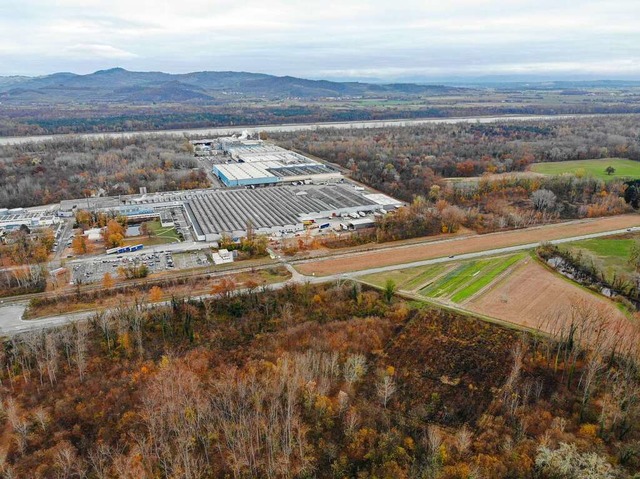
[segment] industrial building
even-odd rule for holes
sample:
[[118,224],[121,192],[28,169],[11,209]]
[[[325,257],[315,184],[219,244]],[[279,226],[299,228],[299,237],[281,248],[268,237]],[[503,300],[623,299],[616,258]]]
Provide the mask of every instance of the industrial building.
[[376,212],[382,209],[394,209],[402,203],[382,195],[387,205],[371,200],[348,184],[334,184],[332,185],[309,185],[296,187],[282,186],[270,188],[248,189],[217,190],[197,195],[185,202],[187,215],[194,228],[196,239],[203,241],[218,241],[224,234],[238,239],[246,235],[248,225],[251,225],[256,233],[272,236],[284,235],[304,231],[304,221],[331,218],[345,214],[361,212]]
[[233,253],[225,249],[221,249],[217,252],[212,253],[212,258],[215,265],[219,265],[226,264],[234,262],[234,258]]
[[167,228],[174,227],[175,223],[173,218],[171,214],[166,210],[164,210],[160,212],[160,216],[161,226],[163,228]]
[[0,228],[9,230],[16,229],[23,225],[30,228],[52,226],[59,223],[60,219],[51,211],[39,211],[27,210],[20,208],[14,209],[0,209]]
[[208,144],[211,149],[223,153],[219,163],[213,165],[213,173],[228,187],[267,185],[287,182],[321,181],[341,178],[340,172],[330,166],[321,163],[305,156],[259,140],[246,140],[233,138],[221,138],[214,142]]
[[353,230],[358,230],[363,229],[370,228],[375,226],[375,221],[370,218],[361,218],[352,220],[347,223],[348,229]]

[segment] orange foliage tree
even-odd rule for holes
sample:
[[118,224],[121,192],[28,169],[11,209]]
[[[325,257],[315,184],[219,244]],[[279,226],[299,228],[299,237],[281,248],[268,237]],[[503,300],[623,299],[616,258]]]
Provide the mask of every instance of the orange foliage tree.
[[153,286],[150,290],[149,295],[149,300],[153,302],[156,302],[160,301],[163,297],[163,292],[161,288],[157,286]]
[[115,283],[115,282],[112,276],[109,272],[106,272],[103,277],[102,284],[105,289],[108,289],[113,287]]
[[125,231],[124,225],[113,219],[109,220],[105,228],[102,232],[103,239],[107,248],[111,248],[120,246],[124,243]]
[[75,254],[78,255],[86,254],[89,250],[87,239],[81,232],[76,234],[72,242],[72,248]]

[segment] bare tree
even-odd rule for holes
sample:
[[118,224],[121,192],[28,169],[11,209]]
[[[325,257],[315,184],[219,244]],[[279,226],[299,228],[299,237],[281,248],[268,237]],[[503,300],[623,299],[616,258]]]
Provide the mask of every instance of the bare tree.
[[20,412],[16,403],[12,398],[8,398],[6,408],[7,419],[14,432],[14,439],[21,454],[23,454],[26,448],[29,429],[29,423],[25,417]]
[[354,407],[350,407],[345,415],[344,422],[344,428],[346,436],[350,436],[354,434],[360,423],[360,419],[359,415]]
[[542,211],[546,211],[550,210],[554,208],[556,203],[556,195],[552,191],[545,189],[540,189],[533,192],[531,196],[531,200],[536,210]]
[[83,460],[78,455],[74,446],[67,441],[65,441],[58,445],[55,455],[54,464],[57,474],[56,474],[59,479],[69,479],[75,477],[80,478],[84,477],[85,469]]
[[52,386],[57,381],[57,373],[59,364],[58,335],[56,329],[45,333],[45,349],[47,370],[49,381]]
[[396,387],[394,379],[390,374],[384,374],[380,379],[377,384],[376,391],[379,398],[385,410],[391,397],[396,391]]
[[88,330],[87,332],[88,327],[85,322],[77,322],[75,325],[76,332],[75,343],[75,361],[79,376],[81,381],[83,381],[87,366]]
[[583,391],[581,402],[580,419],[582,422],[585,411],[591,398],[591,395],[593,390],[597,384],[597,380],[599,375],[604,368],[604,366],[598,356],[592,356],[588,361],[585,369],[584,369],[580,379],[579,386],[581,386]]
[[348,356],[343,367],[343,371],[344,377],[346,381],[350,386],[357,381],[365,374],[367,370],[366,359],[364,355],[358,354],[353,354]]
[[33,415],[35,420],[44,433],[46,431],[50,418],[49,414],[47,412],[43,407],[39,406],[34,410]]
[[473,435],[465,423],[457,432],[455,437],[456,441],[456,446],[458,451],[460,455],[464,456],[469,451],[472,441]]

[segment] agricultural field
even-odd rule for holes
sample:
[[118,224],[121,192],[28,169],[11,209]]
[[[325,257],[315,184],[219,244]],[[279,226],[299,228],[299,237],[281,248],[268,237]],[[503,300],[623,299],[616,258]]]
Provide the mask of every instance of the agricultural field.
[[461,263],[452,268],[448,273],[421,288],[419,292],[423,296],[445,300],[455,303],[462,303],[489,285],[512,266],[527,257],[526,252],[514,255]]
[[629,258],[632,245],[640,238],[640,235],[634,234],[628,234],[573,242],[561,245],[559,249],[568,251],[574,255],[580,253],[587,255],[593,259],[597,267],[605,272],[607,278],[610,279],[615,274],[620,275],[621,272],[632,274],[636,271],[629,261]]
[[[567,173],[576,174],[582,173],[586,176],[591,176],[607,180],[623,178],[640,178],[640,162],[627,159],[615,158],[605,158],[603,159],[582,160],[554,162],[534,163],[529,167],[532,172],[549,175],[559,175]],[[614,168],[615,172],[610,175],[605,170],[610,166]]]
[[424,286],[426,282],[431,281],[438,276],[451,268],[451,264],[442,264],[410,268],[368,275],[362,278],[366,281],[377,286],[383,287],[389,279],[393,280],[399,290],[414,291]]
[[[398,290],[412,293],[418,297],[453,306],[467,311],[528,328],[548,330],[558,326],[552,322],[557,318],[571,316],[567,313],[576,305],[608,315],[620,328],[628,324],[628,319],[615,303],[584,288],[551,271],[526,252],[516,254],[432,265],[364,276],[365,281],[383,287],[388,279],[393,279]],[[619,241],[618,250],[624,251],[631,239],[609,239],[604,241]],[[575,243],[582,244],[601,239]],[[606,242],[599,247],[606,249]]]
[[522,260],[530,256],[526,253],[520,253],[512,255],[460,262],[443,263],[421,267],[411,268],[384,273],[378,273],[362,277],[366,281],[382,287],[389,279],[393,280],[399,290],[414,292],[421,296],[459,304],[464,302],[492,283],[510,268]]
[[473,298],[463,306],[467,310],[529,328],[539,329],[550,332],[559,326],[555,323],[561,318],[567,321],[571,316],[571,311],[576,307],[595,312],[609,319],[611,327],[624,328],[630,325],[629,320],[625,314],[619,310],[614,302],[583,288],[550,270],[537,261],[532,259],[521,263],[482,295]]

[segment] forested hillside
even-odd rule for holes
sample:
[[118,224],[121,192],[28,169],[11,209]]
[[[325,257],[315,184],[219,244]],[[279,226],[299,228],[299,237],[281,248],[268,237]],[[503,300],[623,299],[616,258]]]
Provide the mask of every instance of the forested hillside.
[[69,133],[89,133],[201,128],[221,126],[278,124],[370,120],[508,115],[614,114],[639,114],[640,82],[565,82],[480,84],[469,86],[432,84],[341,82],[242,72],[216,72],[208,71],[179,74],[127,71],[120,67],[82,75],[65,72],[37,77],[0,77],[0,136],[18,136]]
[[347,283],[325,287],[291,286],[279,291],[258,291],[206,301],[173,300],[172,305],[149,310],[133,305],[97,315],[88,323],[17,336],[4,343],[0,355],[1,406],[0,469],[9,478],[298,478],[556,478],[561,467],[567,479],[631,477],[640,467],[640,410],[636,339],[601,331],[607,319],[576,304],[570,328],[556,331],[552,338],[533,337],[449,312],[416,308],[399,299]]

